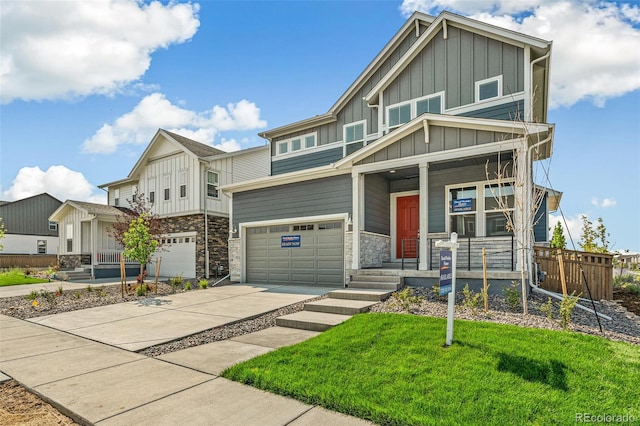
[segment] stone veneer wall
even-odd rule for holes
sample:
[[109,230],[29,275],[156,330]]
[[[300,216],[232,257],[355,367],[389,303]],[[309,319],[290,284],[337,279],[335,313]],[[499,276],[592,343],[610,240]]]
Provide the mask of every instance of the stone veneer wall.
[[81,255],[77,254],[73,254],[69,255],[58,255],[58,263],[61,270],[72,270],[81,267]]
[[367,232],[362,231],[360,235],[360,260],[361,268],[379,268],[383,266],[383,262],[390,262],[391,236]]
[[241,255],[240,257],[241,242],[240,238],[231,238],[228,240],[229,254],[229,258],[230,280],[234,282],[239,282],[241,278]]
[[[222,266],[222,276],[226,275],[229,270],[228,248],[227,241],[229,225],[229,218],[208,215],[208,230],[210,277],[216,277],[216,266]],[[202,214],[174,217],[161,219],[166,226],[166,233],[189,232],[196,232],[196,277],[184,277],[187,278],[203,278],[205,275],[205,244],[204,219]]]

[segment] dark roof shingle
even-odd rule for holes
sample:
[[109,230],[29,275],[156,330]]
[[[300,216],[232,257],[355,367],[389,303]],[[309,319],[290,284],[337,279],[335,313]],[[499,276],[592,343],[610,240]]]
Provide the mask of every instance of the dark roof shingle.
[[172,137],[175,141],[179,143],[194,154],[199,157],[204,157],[216,155],[225,154],[226,152],[212,147],[208,145],[198,142],[175,133],[162,129],[166,133]]

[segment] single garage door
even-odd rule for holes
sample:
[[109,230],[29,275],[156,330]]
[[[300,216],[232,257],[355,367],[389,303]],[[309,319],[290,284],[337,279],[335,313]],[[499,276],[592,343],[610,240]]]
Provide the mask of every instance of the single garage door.
[[[160,275],[164,277],[174,277],[179,275],[185,278],[196,278],[196,233],[191,234],[169,234],[167,238],[168,243],[165,244],[161,250],[156,253],[156,257],[162,257],[160,271]],[[151,275],[155,273],[155,261],[148,273]]]
[[329,286],[342,286],[344,279],[344,232],[342,220],[333,222],[305,223],[295,223],[284,225],[256,227],[248,228],[246,237],[247,255],[247,283],[291,284]]

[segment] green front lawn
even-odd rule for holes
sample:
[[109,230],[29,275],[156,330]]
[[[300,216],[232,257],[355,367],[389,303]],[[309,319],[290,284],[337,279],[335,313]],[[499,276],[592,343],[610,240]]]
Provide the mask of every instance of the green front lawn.
[[19,269],[13,269],[6,272],[0,273],[0,286],[9,286],[26,284],[30,284],[45,283],[49,280],[44,279],[29,277],[25,277],[23,271]]
[[573,424],[577,413],[628,415],[640,420],[640,347],[576,333],[551,331],[488,323],[457,320],[455,324],[454,345],[444,349],[446,319],[394,314],[362,314],[301,344],[281,349],[227,369],[222,375],[230,379],[385,425],[482,424],[518,425],[525,424]]

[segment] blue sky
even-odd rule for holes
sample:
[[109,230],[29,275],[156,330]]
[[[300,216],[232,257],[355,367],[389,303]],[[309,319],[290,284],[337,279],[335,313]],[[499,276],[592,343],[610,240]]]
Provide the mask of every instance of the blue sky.
[[3,0],[0,11],[0,98],[0,200],[14,200],[46,191],[59,198],[104,202],[106,196],[96,185],[125,178],[159,126],[229,151],[264,144],[258,132],[326,112],[416,9],[435,15],[445,9],[553,41],[551,104],[548,121],[556,124],[554,155],[549,164],[550,182],[538,175],[538,182],[564,192],[561,206],[574,239],[579,240],[580,214],[604,218],[614,249],[640,250],[640,9],[637,2],[606,2],[538,0],[503,0],[307,1],[137,2],[106,0],[87,2],[40,2]]

